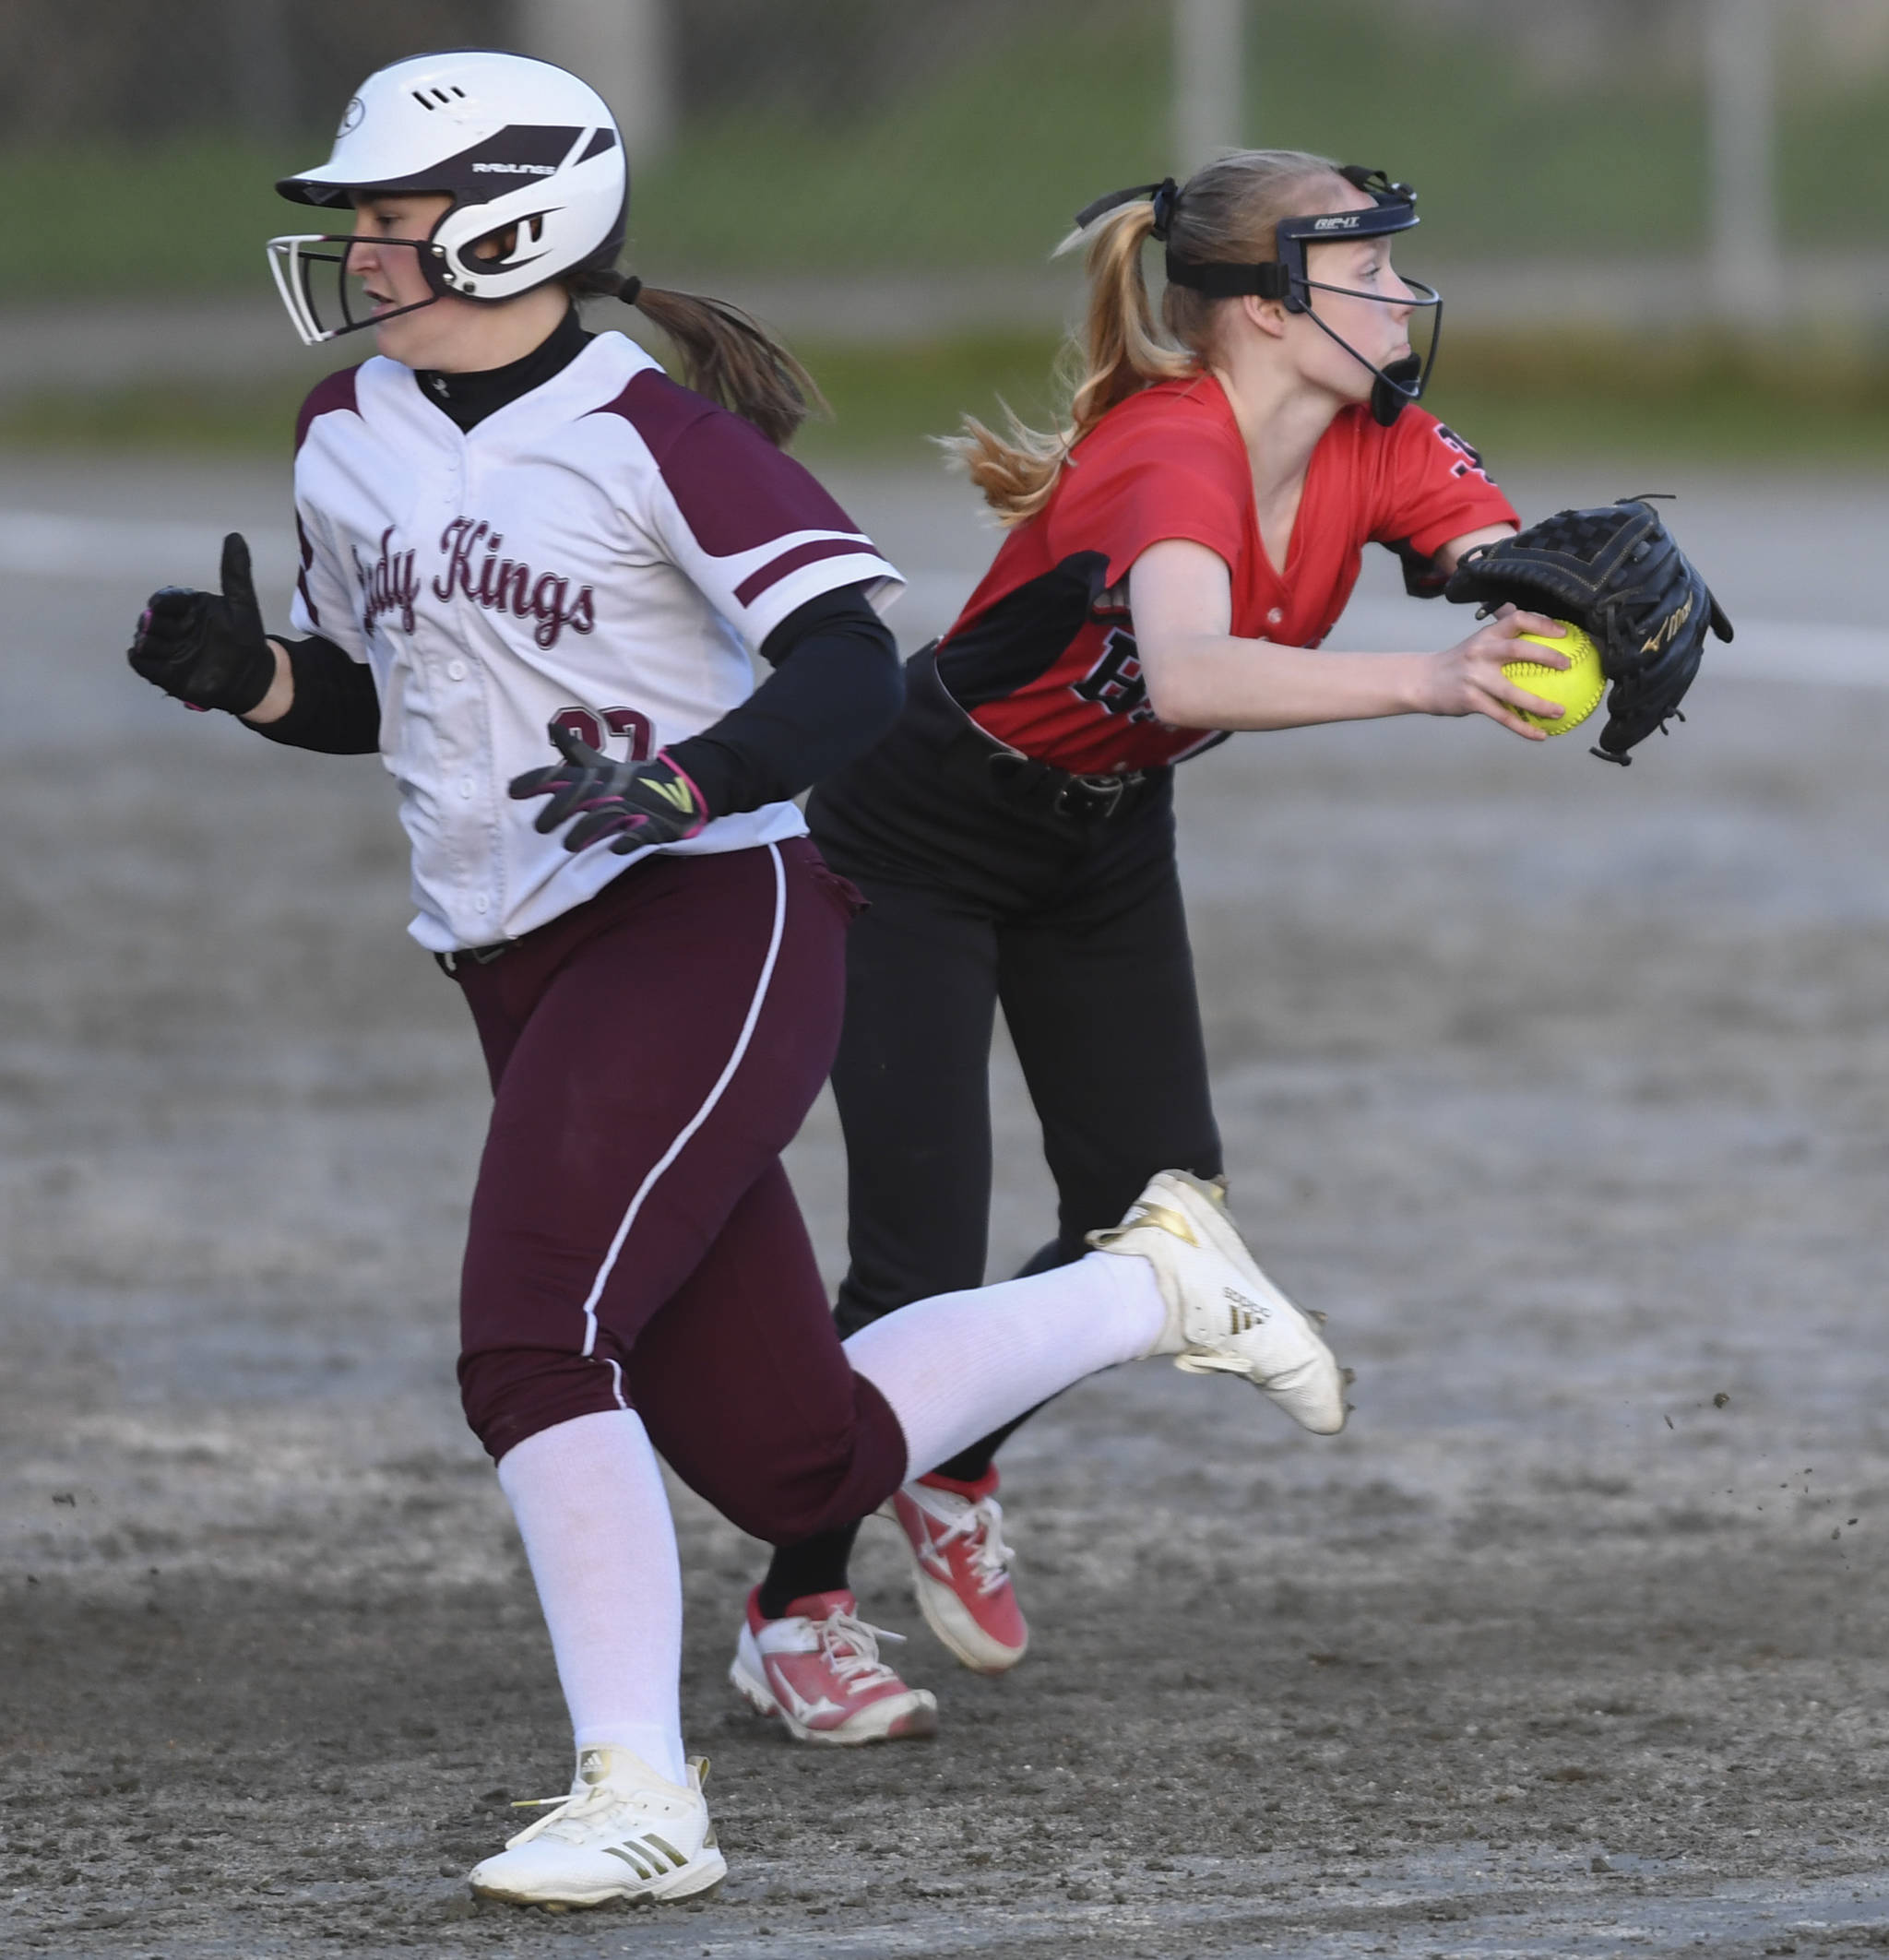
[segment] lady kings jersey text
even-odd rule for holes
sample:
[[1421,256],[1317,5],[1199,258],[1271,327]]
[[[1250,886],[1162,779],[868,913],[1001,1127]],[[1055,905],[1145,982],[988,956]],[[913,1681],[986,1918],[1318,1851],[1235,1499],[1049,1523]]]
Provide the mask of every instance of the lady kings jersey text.
[[[566,628],[578,636],[592,633],[596,622],[593,588],[586,584],[571,598],[571,578],[550,571],[535,574],[528,563],[499,556],[505,540],[485,522],[460,516],[446,526],[437,547],[446,563],[430,582],[434,594],[443,601],[460,594],[484,609],[536,621],[532,638],[541,648],[552,648]],[[369,632],[383,615],[395,614],[403,632],[412,634],[420,589],[416,549],[396,552],[391,547],[396,527],[389,526],[381,533],[379,556],[370,564],[355,554],[362,592],[362,626]]]

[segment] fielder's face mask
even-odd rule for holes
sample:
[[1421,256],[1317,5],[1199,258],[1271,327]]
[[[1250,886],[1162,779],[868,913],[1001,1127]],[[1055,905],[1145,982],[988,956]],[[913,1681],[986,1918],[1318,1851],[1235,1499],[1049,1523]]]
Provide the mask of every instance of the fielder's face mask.
[[[1402,279],[1414,296],[1404,300],[1310,279],[1306,263],[1307,245],[1386,237],[1415,228],[1417,195],[1409,184],[1391,182],[1384,172],[1346,164],[1337,172],[1373,199],[1371,207],[1343,212],[1285,218],[1276,225],[1278,259],[1251,264],[1190,261],[1177,257],[1170,245],[1165,264],[1168,280],[1216,299],[1250,295],[1279,301],[1289,313],[1302,314],[1373,375],[1370,407],[1377,422],[1389,427],[1408,403],[1419,401],[1426,389],[1439,347],[1443,301],[1436,290],[1417,279]],[[1325,291],[1429,315],[1432,327],[1427,350],[1379,366],[1337,333],[1317,311],[1312,294]],[[1077,216],[1079,229],[1110,208],[1138,196],[1153,195],[1156,222],[1151,235],[1164,244],[1181,192],[1171,179],[1100,198]]]

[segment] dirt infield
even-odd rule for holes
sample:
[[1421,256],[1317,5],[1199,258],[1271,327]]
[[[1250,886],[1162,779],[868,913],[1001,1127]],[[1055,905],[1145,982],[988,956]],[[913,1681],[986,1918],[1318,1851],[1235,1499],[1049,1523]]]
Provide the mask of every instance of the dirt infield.
[[[1392,724],[1244,740],[1188,768],[1182,818],[1195,939],[1238,1208],[1282,1281],[1320,1307],[1359,1379],[1355,1424],[1332,1443],[1301,1437],[1241,1387],[1146,1365],[1085,1384],[1023,1432],[1004,1461],[1032,1657],[996,1682],[956,1671],[905,1598],[886,1526],[869,1526],[860,1574],[869,1617],[914,1633],[905,1670],[941,1694],[939,1739],[856,1752],[796,1751],[741,1709],[721,1678],[758,1549],[681,1494],[688,1589],[687,1733],[707,1755],[731,1880],[707,1905],[564,1917],[473,1906],[462,1874],[568,1773],[560,1703],[518,1548],[452,1390],[456,1259],[485,1102],[475,1047],[454,991],[405,939],[401,843],[377,765],[291,754],[150,696],[118,664],[127,618],[152,582],[136,526],[280,516],[267,479],[0,471],[0,501],[128,527],[93,576],[0,576],[6,956],[0,968],[0,1953],[70,1956],[484,1954],[1489,1955],[1856,1954],[1889,1948],[1883,1624],[1889,1476],[1881,1234],[1889,1153],[1889,809],[1881,690],[1705,682],[1690,724],[1625,773],[1589,760],[1575,739],[1529,750],[1482,725]],[[1816,563],[1816,525],[1777,540],[1760,494],[1700,486],[1729,604],[1763,604],[1778,562]],[[982,547],[929,486],[862,478],[852,502],[944,594]],[[1001,1063],[997,1265],[1040,1241],[1046,1198],[1021,1088]],[[837,1138],[824,1107],[796,1148],[795,1172],[830,1267],[841,1233]],[[1824,617],[1871,626],[1852,595],[1821,587]],[[1880,529],[1889,500],[1857,494],[1843,521]]]

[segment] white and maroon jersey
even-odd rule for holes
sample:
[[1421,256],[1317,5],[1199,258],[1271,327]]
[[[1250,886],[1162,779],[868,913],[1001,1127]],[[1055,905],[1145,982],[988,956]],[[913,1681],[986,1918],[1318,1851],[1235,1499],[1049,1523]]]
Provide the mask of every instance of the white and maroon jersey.
[[[511,801],[507,785],[518,773],[558,759],[546,731],[559,721],[609,753],[638,758],[707,728],[752,693],[750,653],[795,609],[827,590],[861,584],[881,609],[901,588],[899,576],[816,481],[743,421],[668,379],[652,358],[621,334],[602,334],[550,380],[462,433],[403,365],[380,357],[327,377],[310,395],[298,423],[295,493],[303,562],[291,618],[372,667],[381,703],[380,753],[399,787],[402,820],[412,845],[413,937],[437,952],[516,937],[578,905],[624,871],[626,860],[600,848],[575,854],[532,827],[542,802]],[[716,819],[674,852],[726,852],[802,834],[805,826],[791,802]]]

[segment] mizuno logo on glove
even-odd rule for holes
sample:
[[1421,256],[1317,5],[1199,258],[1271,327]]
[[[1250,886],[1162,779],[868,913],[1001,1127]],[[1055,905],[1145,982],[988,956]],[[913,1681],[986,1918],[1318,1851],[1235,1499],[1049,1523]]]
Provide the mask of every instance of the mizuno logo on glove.
[[1607,723],[1594,754],[1624,765],[1632,747],[1681,715],[1680,705],[1699,669],[1708,631],[1729,643],[1732,626],[1702,578],[1647,501],[1634,497],[1611,505],[1563,512],[1465,556],[1445,588],[1447,599],[1497,612],[1504,603],[1571,622],[1594,638],[1610,688]]

